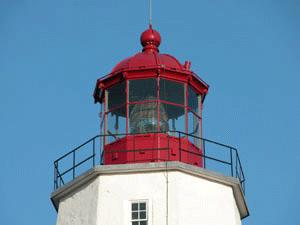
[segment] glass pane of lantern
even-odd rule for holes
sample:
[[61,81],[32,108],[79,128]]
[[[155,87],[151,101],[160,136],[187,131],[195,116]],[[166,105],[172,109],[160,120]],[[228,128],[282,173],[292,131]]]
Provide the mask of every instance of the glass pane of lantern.
[[163,79],[161,79],[160,82],[159,90],[160,92],[160,100],[173,103],[184,105],[184,94],[185,90],[184,85],[185,84]]
[[159,117],[160,121],[160,130],[161,132],[165,132],[170,131],[171,136],[172,135],[176,136],[180,135],[174,131],[178,131],[185,132],[185,108],[164,103],[160,103],[160,113]]
[[157,114],[158,116],[157,102],[152,102],[154,103],[147,103],[133,104],[129,106],[129,123],[130,133],[146,133],[157,132]]
[[108,90],[108,110],[111,110],[116,107],[126,103],[126,96],[125,92],[126,86],[126,82],[121,82],[123,83],[117,84],[117,85],[113,87]]
[[200,95],[199,95],[190,87],[188,87],[188,107],[196,113],[199,114]]
[[144,79],[140,80],[130,80],[129,83],[129,102],[151,101],[156,100],[157,100],[157,79]]
[[[188,115],[188,128],[189,140],[193,143],[198,147],[200,148],[201,140],[198,138],[197,137],[201,137],[201,127],[200,118],[193,113],[193,112],[189,110]],[[193,137],[194,135],[195,137]]]
[[126,107],[124,106],[121,107],[116,109],[107,114],[106,113],[107,121],[106,134],[110,136],[107,137],[106,144],[107,144],[117,140],[120,138],[124,137],[126,132]]

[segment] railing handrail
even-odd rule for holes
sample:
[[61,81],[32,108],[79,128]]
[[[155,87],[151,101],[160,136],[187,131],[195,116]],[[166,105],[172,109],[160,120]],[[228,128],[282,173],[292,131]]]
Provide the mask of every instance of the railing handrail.
[[100,137],[100,135],[97,135],[95,136],[82,144],[69,152],[64,155],[53,162],[57,162],[69,155],[78,149],[82,147],[98,137]]

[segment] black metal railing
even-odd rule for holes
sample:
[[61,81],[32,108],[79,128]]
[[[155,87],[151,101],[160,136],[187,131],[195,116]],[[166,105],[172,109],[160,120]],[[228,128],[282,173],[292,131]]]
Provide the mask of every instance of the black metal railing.
[[[54,161],[54,189],[56,189],[60,187],[65,184],[65,182],[62,177],[72,171],[72,178],[73,180],[76,176],[76,168],[78,167],[89,160],[92,159],[92,167],[95,166],[95,155],[96,157],[95,150],[95,139],[99,138],[100,136],[101,135],[97,135],[74,149],[68,153],[58,159]],[[90,143],[92,143],[92,153],[78,162],[76,164],[76,151],[78,154],[78,151],[83,149],[83,147]],[[59,161],[60,163],[61,161],[70,155],[72,159],[72,163],[71,167],[65,170],[61,173],[60,174],[59,167]]]
[[[158,157],[154,158],[151,155],[151,160],[158,161],[175,161],[170,158],[170,138],[178,138],[179,161],[183,162],[181,155],[185,153],[191,154],[203,158],[203,168],[211,170],[237,178],[240,182],[243,191],[245,194],[245,178],[237,149],[220,143],[178,131],[174,131],[170,132],[154,132],[157,133],[162,133],[166,134],[167,140],[167,145],[163,147],[136,149],[136,143],[135,141],[136,137],[142,134],[130,134],[133,140],[133,149],[121,149],[107,152],[103,151],[104,139],[110,137],[123,137],[127,134],[121,134],[97,135],[71,151],[58,159],[54,161],[54,189],[56,189],[73,179],[82,172],[97,165],[104,165],[104,158],[109,156],[109,154],[124,153],[133,153],[133,159],[125,161],[124,163],[138,163],[138,162],[150,160],[146,158],[140,159],[136,158],[136,153],[139,153],[151,151],[166,151],[165,157]],[[199,153],[190,151],[184,147],[181,140],[189,138],[192,143],[194,141],[198,147],[203,151]],[[96,146],[100,145],[99,148],[100,149],[98,158],[96,155]],[[78,167],[83,165],[85,164],[84,170],[78,170]],[[89,145],[93,145],[87,149],[83,149]],[[91,161],[89,166],[87,161]]]

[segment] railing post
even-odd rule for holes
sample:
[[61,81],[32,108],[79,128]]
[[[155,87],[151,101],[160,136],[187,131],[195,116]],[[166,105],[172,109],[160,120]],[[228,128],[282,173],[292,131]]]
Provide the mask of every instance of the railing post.
[[179,130],[178,134],[179,132],[179,160],[181,163],[181,134]]
[[231,168],[231,175],[233,178],[233,166],[232,153],[232,148],[230,148],[230,156],[231,162],[230,160]]
[[102,159],[104,161],[104,141],[102,140],[104,140],[103,135],[100,135],[100,155],[99,153],[100,161],[100,165],[101,165],[105,164],[104,163],[103,161],[103,164],[102,163]]
[[236,166],[235,164],[236,169],[235,167],[236,173],[236,179],[238,176],[238,172],[237,168],[238,156],[237,151],[236,153]]
[[170,149],[169,138],[170,138],[169,134],[167,134],[168,136],[168,161],[170,161]]
[[73,180],[75,177],[75,151],[73,151]]
[[204,143],[202,144],[203,148],[203,155],[204,153],[203,157],[204,155],[204,161],[203,159],[204,164],[203,162],[203,168],[206,168],[206,159],[205,146],[205,140],[200,140]]
[[136,154],[135,147],[135,133],[133,136],[133,148],[134,158],[134,163],[135,161],[135,157],[136,159],[135,154]]
[[56,162],[54,162],[54,191],[56,188],[56,182],[57,178],[56,171]]
[[95,165],[95,137],[93,140],[93,168]]

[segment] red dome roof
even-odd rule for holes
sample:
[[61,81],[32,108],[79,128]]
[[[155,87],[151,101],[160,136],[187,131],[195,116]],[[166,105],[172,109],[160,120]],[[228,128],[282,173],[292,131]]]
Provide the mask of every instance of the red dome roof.
[[143,52],[139,53],[120,62],[115,67],[112,71],[112,73],[123,70],[131,70],[149,68],[162,68],[176,70],[187,70],[183,66],[177,59],[170,55],[166,54],[159,54],[158,46],[160,45],[161,39],[160,34],[151,28],[145,31],[141,36],[141,43],[143,47]]

